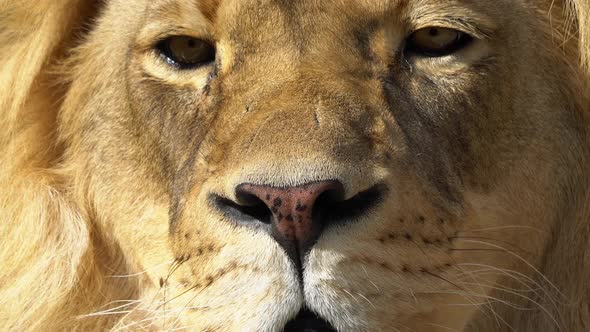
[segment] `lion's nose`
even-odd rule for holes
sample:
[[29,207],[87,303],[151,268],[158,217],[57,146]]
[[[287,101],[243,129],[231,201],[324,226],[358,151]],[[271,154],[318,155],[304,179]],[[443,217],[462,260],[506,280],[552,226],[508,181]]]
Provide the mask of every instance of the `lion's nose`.
[[236,192],[238,199],[247,203],[261,202],[267,207],[271,214],[270,227],[271,234],[278,243],[282,245],[294,261],[299,265],[300,261],[313,245],[321,233],[325,222],[323,214],[332,202],[342,201],[344,197],[344,187],[339,181],[331,180],[312,183],[300,186],[280,188],[262,185],[244,184],[238,187]]
[[228,216],[240,223],[259,228],[266,229],[278,243],[282,246],[298,268],[302,268],[304,257],[317,240],[327,225],[354,220],[362,214],[380,198],[382,186],[376,186],[345,201],[345,191],[342,183],[335,180],[329,180],[310,183],[298,186],[286,187],[275,187],[266,185],[242,184],[236,187],[236,202],[221,198],[216,199],[216,206]]

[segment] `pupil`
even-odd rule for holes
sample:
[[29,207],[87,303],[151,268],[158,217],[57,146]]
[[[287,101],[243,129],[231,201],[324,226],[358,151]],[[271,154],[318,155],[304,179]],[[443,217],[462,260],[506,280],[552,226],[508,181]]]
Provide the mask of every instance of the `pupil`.
[[433,28],[429,29],[429,35],[433,37],[435,37],[439,35],[439,30],[436,28]]
[[196,46],[196,42],[194,40],[190,39],[187,42],[187,46],[190,48],[194,48]]

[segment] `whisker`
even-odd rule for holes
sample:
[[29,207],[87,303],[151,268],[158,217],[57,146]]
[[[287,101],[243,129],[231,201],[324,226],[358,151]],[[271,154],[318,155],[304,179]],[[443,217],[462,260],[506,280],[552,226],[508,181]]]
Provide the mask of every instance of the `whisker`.
[[512,251],[508,249],[506,250],[495,249],[477,248],[452,248],[447,250],[454,251],[481,251],[498,252],[510,252]]
[[161,306],[163,306],[168,303],[169,303],[174,300],[197,288],[196,284],[195,286],[193,286],[184,291],[179,294],[168,300],[163,302],[158,308]]
[[174,262],[174,260],[170,260],[170,261],[165,262],[151,267],[140,272],[135,273],[131,274],[123,275],[112,275],[107,277],[112,278],[122,278],[135,277],[143,275],[147,273],[152,270],[157,269],[157,268],[163,266],[161,265],[166,265],[170,264]]
[[444,290],[440,291],[421,291],[418,293],[431,294],[450,294],[461,295],[472,296],[477,298],[481,298],[493,300],[500,303],[504,304],[512,308],[519,310],[523,309],[527,309],[528,308],[521,307],[504,300],[488,295],[464,291],[447,290]]
[[[113,330],[113,332],[126,330],[132,327],[144,329],[154,325],[156,321],[163,319],[170,318],[172,317],[168,316],[164,315],[165,316],[156,316],[148,317],[144,319],[138,321],[134,321],[128,324],[121,326],[116,329]],[[145,322],[150,322],[150,324],[146,325],[138,326],[136,326]]]
[[[509,326],[499,315],[494,309],[492,302],[493,298],[485,297],[485,305],[483,308],[480,306],[477,306],[478,308],[483,314],[488,315],[488,313],[482,309],[487,308],[492,315],[493,319],[495,320],[498,327],[501,327],[501,321]],[[474,282],[474,285],[478,286],[479,290],[483,293],[485,292],[482,286],[475,277],[468,272],[462,269],[461,265],[457,264],[458,269],[463,272],[463,274],[469,275]],[[465,295],[461,295],[471,303],[475,303],[476,301]],[[452,283],[450,284],[459,289],[464,289]],[[448,255],[451,257],[453,256]]]
[[460,332],[459,330],[445,326],[437,324],[431,323],[423,323],[423,324],[431,326],[436,327],[442,328],[446,330]]
[[204,288],[200,290],[188,301],[186,303],[183,307],[179,312],[175,319],[176,320],[172,323],[172,327],[174,327],[180,320],[180,319],[182,312],[184,312],[189,305],[198,295],[206,289]]
[[349,291],[345,288],[339,288],[342,290],[346,293],[356,302],[358,302],[358,301],[354,295]]
[[509,250],[498,245],[493,244],[481,241],[473,240],[465,240],[466,242],[470,242],[477,243],[490,246],[495,248],[504,250],[509,253],[516,258],[527,265],[529,267],[539,276],[546,282],[556,291],[563,296],[567,298],[547,277],[525,259],[519,255]]
[[418,243],[412,239],[411,240],[411,241],[422,253],[427,259],[429,264],[432,265],[434,265],[430,257]]
[[511,229],[520,228],[524,229],[531,230],[541,233],[546,233],[546,232],[537,228],[531,226],[519,225],[508,225],[510,226],[491,227],[487,228],[471,229],[465,229],[460,231],[459,233],[476,232],[489,231],[498,230]]
[[[525,275],[516,271],[505,269],[496,268],[491,266],[489,268],[470,271],[473,275],[485,275],[492,274],[506,276],[511,278],[526,288],[531,291],[537,291],[541,290],[547,293],[545,295],[551,295],[539,284],[532,279]],[[463,265],[475,266],[479,266],[482,264],[465,264]],[[457,277],[461,277],[462,275],[458,273]]]
[[454,236],[449,238],[453,239],[457,239],[462,240],[460,239],[477,240],[484,240],[496,242],[502,244],[507,245],[515,249],[517,249],[516,251],[522,252],[530,255],[533,256],[534,254],[528,251],[523,249],[518,246],[507,241],[492,238],[482,237],[470,237]]
[[[546,314],[553,322],[560,331],[562,330],[560,324],[555,316],[543,305],[537,301],[532,298],[522,294],[518,292],[513,291],[508,288],[494,286],[490,288],[493,289],[508,293],[526,300],[534,304]],[[538,310],[535,308],[525,308],[527,309],[522,309],[522,311],[531,311]]]
[[[496,275],[506,276],[510,277],[517,282],[523,286],[525,288],[509,288],[515,291],[528,291],[533,292],[540,291],[544,290],[540,287],[532,287],[536,285],[530,285],[524,281],[514,276],[500,272],[488,269],[486,270],[478,270],[472,271],[473,276],[477,276]],[[459,280],[463,281],[461,277]],[[460,277],[460,275],[456,276]]]
[[528,276],[524,274],[517,271],[499,268],[494,266],[482,264],[470,263],[462,263],[459,265],[466,266],[470,266],[486,268],[482,270],[472,271],[472,273],[481,273],[478,271],[496,271],[500,274],[510,277],[519,282],[525,287],[529,287],[526,281],[537,287],[536,290],[543,290],[548,297],[554,302],[565,304],[566,302],[559,301],[553,297],[551,293],[547,290],[540,284]]
[[[175,259],[175,261],[171,267],[166,278],[162,281],[161,282],[161,287],[163,287],[163,301],[164,299],[162,306],[165,311],[166,309],[166,305],[169,301],[166,301],[168,286],[169,280],[172,275],[179,269],[181,265],[188,261],[189,257],[190,256],[184,256],[179,259]],[[159,308],[160,306],[156,307]]]
[[361,265],[362,268],[365,273],[367,280],[370,284],[372,284],[378,292],[382,292],[381,291],[377,285],[369,279],[369,275],[364,265]]
[[[464,265],[480,267],[485,267],[486,269],[471,272],[475,275],[479,275],[482,274],[481,271],[492,271],[497,273],[501,275],[507,276],[513,279],[528,289],[522,291],[531,291],[540,298],[543,293],[547,297],[550,302],[555,309],[559,308],[558,304],[567,305],[567,303],[560,301],[553,296],[551,292],[531,278],[517,271],[503,269],[487,265],[479,264],[471,264],[465,263],[461,265]],[[518,291],[518,290],[507,288],[505,288],[514,291]],[[538,291],[543,292],[539,295]],[[534,289],[531,285],[535,286]]]
[[429,275],[444,281],[453,286],[461,290],[465,290],[462,287],[434,273],[425,270],[424,273],[428,274]]
[[[453,286],[459,288],[457,289],[462,289],[462,287],[439,275],[438,275],[426,270],[423,271],[423,272],[430,275],[434,277],[442,280]],[[412,243],[414,243],[426,257],[428,260],[429,264],[433,265],[431,257],[425,252],[419,244],[412,240]],[[409,289],[409,290],[417,305],[419,304],[419,301],[412,289]],[[438,248],[439,250],[449,257],[452,261],[456,263],[453,257],[447,252],[440,248]],[[446,235],[445,236],[449,237],[444,230],[441,227],[441,232]],[[493,307],[492,309],[490,305],[490,309],[493,313]],[[461,270],[460,266],[455,265],[460,269]],[[474,302],[470,299],[467,299],[471,302]],[[478,310],[481,310],[479,306],[478,305]]]
[[[462,287],[450,281],[443,277],[436,274],[432,273],[429,271],[424,271],[428,274],[432,276],[440,279],[461,290],[465,291]],[[489,302],[489,300],[488,299],[486,305],[487,303],[488,308],[492,313],[494,316],[498,316],[497,315],[493,309],[493,308]],[[464,296],[469,302],[474,303],[475,301],[469,298]],[[477,305],[478,310],[482,310],[480,305]],[[480,289],[483,293],[483,287],[482,289],[480,284]],[[486,311],[481,311],[485,314],[488,314],[484,312]],[[473,282],[476,282],[475,278]],[[413,293],[411,294],[415,297]]]
[[138,301],[133,301],[129,303],[123,305],[108,309],[91,313],[78,316],[78,318],[83,318],[97,316],[112,314],[113,314],[113,312],[121,313],[125,313],[119,310],[136,304],[142,301],[136,300]]
[[[552,320],[557,328],[561,331],[562,329],[560,324],[555,316],[543,305],[529,296],[524,295],[509,288],[496,286],[497,285],[486,285],[479,282],[475,284],[481,287],[485,287],[489,289],[501,291],[510,294],[528,301],[536,306],[536,308],[528,308],[520,306],[510,302],[506,301],[502,301],[501,303],[508,305],[518,310],[525,311],[531,311],[535,310],[540,309]],[[473,283],[465,282],[461,282],[461,284],[468,285]],[[539,293],[532,292],[537,295]]]

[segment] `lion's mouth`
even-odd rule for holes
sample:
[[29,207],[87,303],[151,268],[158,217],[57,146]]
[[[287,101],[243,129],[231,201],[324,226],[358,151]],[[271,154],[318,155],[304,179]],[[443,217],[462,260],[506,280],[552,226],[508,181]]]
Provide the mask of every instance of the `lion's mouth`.
[[287,323],[283,331],[284,332],[336,332],[337,330],[331,326],[329,322],[326,321],[320,317],[316,314],[306,309],[302,309],[296,317]]

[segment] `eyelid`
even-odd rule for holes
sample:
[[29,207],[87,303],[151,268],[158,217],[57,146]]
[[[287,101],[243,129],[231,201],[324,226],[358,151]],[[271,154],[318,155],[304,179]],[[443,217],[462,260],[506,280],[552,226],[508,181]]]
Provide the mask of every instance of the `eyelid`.
[[202,40],[212,45],[215,45],[215,40],[205,27],[201,29],[196,29],[178,25],[165,25],[163,29],[161,25],[152,25],[148,24],[139,32],[135,45],[136,51],[143,52],[149,52],[159,43],[170,37],[175,36],[182,35]]
[[424,21],[417,19],[415,24],[411,24],[411,28],[408,32],[407,37],[419,30],[430,27],[453,29],[469,35],[475,39],[491,39],[497,28],[489,23],[490,22],[482,23],[486,20],[475,20],[468,17],[442,17]]
[[200,40],[210,45],[215,45],[215,41],[207,36],[204,37],[196,34],[189,31],[175,30],[167,30],[162,32],[155,36],[152,41],[152,45],[162,42],[172,37],[184,36]]

